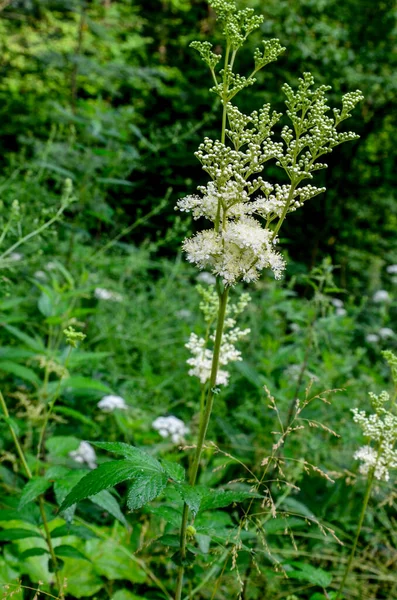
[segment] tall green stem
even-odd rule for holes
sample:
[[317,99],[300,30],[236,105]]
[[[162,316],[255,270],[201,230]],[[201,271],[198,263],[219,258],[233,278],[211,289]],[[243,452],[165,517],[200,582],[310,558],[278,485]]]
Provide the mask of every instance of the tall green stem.
[[[58,589],[59,597],[63,597],[61,580],[59,575],[57,559],[53,547],[47,519],[45,514],[44,501],[42,494],[39,498],[39,504],[40,512],[45,532],[46,543],[52,560]],[[1,391],[0,392],[0,405],[6,420],[20,459],[28,479],[32,479],[33,476],[18,438],[14,430],[10,421],[10,417],[7,406]]]
[[358,523],[355,537],[352,548],[346,568],[340,585],[337,593],[336,600],[340,600],[347,578],[351,569],[352,564],[355,554],[365,515],[369,500],[371,492],[374,477],[375,469],[373,468],[369,474],[366,487],[364,499]]
[[[219,304],[217,326],[216,330],[209,386],[204,412],[201,420],[196,449],[193,462],[189,472],[189,485],[194,486],[196,482],[201,459],[202,452],[205,441],[213,406],[217,376],[219,366],[221,345],[225,319],[229,289],[226,287],[219,297]],[[183,564],[186,557],[186,533],[188,520],[189,508],[185,502],[183,509],[180,537],[180,559]],[[181,600],[184,572],[184,567],[182,563],[179,569],[175,596],[175,600]]]

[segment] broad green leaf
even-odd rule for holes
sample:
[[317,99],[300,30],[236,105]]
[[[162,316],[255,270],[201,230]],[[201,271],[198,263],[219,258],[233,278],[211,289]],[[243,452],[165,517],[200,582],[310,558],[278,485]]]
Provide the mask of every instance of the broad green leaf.
[[51,488],[52,483],[43,477],[39,477],[30,479],[23,489],[22,492],[19,504],[19,510],[23,508],[27,504],[35,500],[39,496],[44,493],[50,486]]
[[234,503],[241,502],[249,498],[261,498],[262,496],[258,494],[250,492],[229,490],[210,490],[204,494],[201,501],[200,509],[201,511],[211,509],[222,508]]
[[49,453],[54,456],[59,457],[68,457],[69,453],[75,450],[79,447],[80,440],[72,436],[51,436],[46,442],[46,447]]
[[112,453],[123,456],[137,466],[137,468],[141,468],[146,471],[150,470],[154,470],[161,473],[164,470],[159,461],[146,452],[138,448],[122,442],[89,442],[93,445]]
[[161,463],[168,477],[178,483],[182,483],[185,479],[185,470],[180,464],[162,459]]
[[181,495],[184,501],[188,505],[194,516],[199,512],[202,496],[202,491],[197,488],[191,486],[187,484],[181,484],[176,486],[176,488]]
[[110,600],[145,600],[145,598],[141,596],[138,596],[125,589],[121,589],[123,590],[119,590],[114,594],[113,594]]
[[65,390],[70,390],[76,393],[86,394],[86,393],[90,394],[93,392],[100,392],[106,394],[112,394],[113,390],[102,382],[98,380],[80,376],[73,376],[75,377],[70,377],[62,381],[62,388]]
[[299,571],[288,571],[288,577],[306,581],[314,585],[317,585],[323,588],[327,588],[331,584],[332,580],[332,575],[323,570],[304,563],[296,562],[292,562],[291,565],[300,569]]
[[127,505],[130,510],[135,510],[140,508],[158,496],[163,491],[167,484],[167,476],[164,472],[145,474],[140,474],[133,482],[129,488],[127,499]]
[[292,529],[306,527],[306,523],[304,519],[288,517],[288,518],[277,517],[271,519],[265,523],[264,523],[263,527],[267,534],[277,533],[286,529]]
[[91,540],[86,543],[85,552],[90,558],[92,562],[94,571],[97,575],[101,575],[112,581],[117,580],[125,580],[134,583],[144,583],[147,578],[146,573],[140,564],[140,561],[124,548],[124,546],[116,539],[110,539],[106,540]]
[[63,406],[55,406],[54,412],[64,415],[73,419],[81,422],[93,428],[94,429],[98,429],[98,425],[93,420],[76,410]]
[[73,558],[83,560],[90,562],[88,558],[81,552],[77,549],[69,545],[61,545],[54,548],[55,555],[62,558],[66,557],[67,558]]
[[55,311],[55,307],[53,301],[49,293],[43,292],[42,293],[39,298],[38,302],[38,306],[39,310],[43,316],[48,317],[50,317],[54,315]]
[[61,573],[62,578],[66,579],[68,583],[67,590],[67,595],[73,598],[80,598],[84,597],[93,598],[103,586],[103,581],[95,573],[92,563],[85,563],[82,565],[81,561],[65,558],[63,567]]
[[70,469],[67,468],[59,465],[54,465],[50,467],[49,467],[44,476],[46,479],[51,480],[58,479],[64,477],[65,477],[69,474],[70,470]]
[[[59,506],[60,506],[67,496],[79,481],[84,477],[87,472],[86,470],[67,470],[66,475],[65,473],[61,474],[62,479],[57,479],[54,484],[54,491],[56,500]],[[73,519],[76,508],[76,504],[74,504],[62,512],[63,517],[69,524]]]
[[113,461],[103,464],[83,477],[69,494],[61,506],[61,510],[64,510],[70,506],[82,500],[93,496],[103,490],[111,487],[126,480],[131,479],[136,476],[137,472],[136,466],[131,462],[124,459],[119,461]]
[[44,352],[45,350],[45,346],[40,338],[33,338],[21,331],[17,328],[11,325],[6,324],[2,326],[10,333],[21,341],[25,343],[28,347],[35,351]]
[[41,380],[33,370],[17,363],[10,361],[0,361],[0,371],[13,375],[30,383],[37,387],[41,384]]
[[32,548],[27,550],[23,552],[19,555],[19,559],[22,560],[32,557],[39,556],[48,555],[49,553],[47,549],[38,547],[36,548]]
[[66,524],[55,528],[51,532],[51,538],[63,537],[68,536],[75,536],[81,539],[85,539],[86,540],[98,537],[92,531],[84,526],[71,525]]
[[11,529],[4,530],[0,532],[0,541],[6,541],[21,540],[26,539],[32,537],[37,537],[42,538],[41,534],[32,530],[25,529],[21,528],[15,528]]
[[119,504],[112,494],[107,490],[103,490],[96,495],[89,498],[92,502],[100,507],[112,515],[116,519],[120,521],[125,527],[129,527],[128,523],[121,511]]
[[163,505],[158,506],[151,506],[149,510],[153,514],[160,517],[165,520],[169,523],[176,527],[181,527],[181,522],[182,516],[181,512],[171,507]]

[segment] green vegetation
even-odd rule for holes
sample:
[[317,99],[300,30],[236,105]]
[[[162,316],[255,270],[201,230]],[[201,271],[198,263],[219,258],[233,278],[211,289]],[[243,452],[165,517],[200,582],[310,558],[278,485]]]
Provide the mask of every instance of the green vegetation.
[[[323,0],[251,0],[237,5],[245,11],[240,18],[229,0],[196,1],[74,0],[0,0],[0,134],[1,265],[0,323],[0,584],[5,599],[92,598],[99,600],[239,600],[397,600],[395,510],[395,482],[397,311],[397,203],[393,192],[396,159],[394,101],[397,85],[393,41],[396,29],[395,3]],[[218,247],[197,258],[198,234],[210,221],[192,221],[185,211],[212,219],[215,243],[235,251],[238,223],[259,228],[236,202],[203,206],[186,194],[212,195],[208,176],[220,194],[237,182],[233,194],[273,193],[248,167],[264,162],[263,178],[272,183],[283,210],[263,213],[266,231],[279,238],[276,255],[267,237],[251,269],[226,266]],[[233,169],[226,178],[217,170],[248,142],[266,147],[244,159],[233,156]],[[347,130],[343,121],[336,134],[323,103],[341,108],[341,96],[345,107],[335,114],[336,126],[352,111]],[[298,139],[306,134],[311,157],[299,164]],[[321,154],[328,167],[300,186]],[[242,52],[238,26],[252,31]],[[272,106],[250,120],[245,117],[265,104]],[[259,250],[252,238],[243,260]],[[223,69],[223,60],[247,79]],[[200,359],[200,348],[213,348]]]

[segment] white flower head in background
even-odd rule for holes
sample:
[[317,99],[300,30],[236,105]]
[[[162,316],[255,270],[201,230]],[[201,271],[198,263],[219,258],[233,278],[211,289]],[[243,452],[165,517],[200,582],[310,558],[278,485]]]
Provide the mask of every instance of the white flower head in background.
[[172,415],[168,416],[162,416],[155,419],[152,424],[153,429],[157,430],[161,437],[166,438],[172,438],[173,443],[177,444],[183,441],[185,436],[190,432],[189,428],[185,425],[183,421],[176,417]]
[[122,295],[116,292],[103,288],[95,288],[94,294],[97,299],[102,300],[107,300],[115,302],[122,302],[123,298]]
[[378,303],[385,303],[390,302],[390,297],[389,293],[385,290],[379,290],[374,293],[373,298],[373,302]]
[[85,464],[91,469],[95,469],[97,466],[96,460],[97,460],[96,454],[94,449],[87,441],[82,441],[77,449],[77,450],[70,452],[69,455],[74,461],[78,463]]
[[387,339],[395,336],[394,332],[391,328],[385,327],[379,329],[378,334],[382,339]]
[[180,309],[175,313],[177,318],[184,320],[188,320],[192,317],[192,313],[190,310],[186,309]]
[[99,409],[105,412],[112,412],[115,410],[127,410],[128,407],[125,401],[121,396],[113,395],[106,395],[101,399],[97,405]]
[[338,307],[335,312],[336,316],[341,316],[339,317],[345,316],[347,315],[347,311],[342,307]]
[[15,252],[13,252],[9,254],[8,259],[13,262],[17,262],[23,259],[23,255],[21,253]]
[[44,271],[40,270],[39,270],[35,272],[34,275],[35,278],[40,280],[45,281],[47,280],[47,275]]
[[334,307],[339,308],[343,308],[344,304],[342,300],[338,298],[332,298],[331,301]]
[[394,265],[389,265],[386,269],[387,273],[392,274],[397,274],[397,264],[392,264]]
[[205,271],[201,271],[196,278],[197,282],[209,285],[215,285],[216,283],[216,277],[209,272]]
[[378,335],[371,333],[369,334],[367,334],[365,339],[366,339],[367,342],[371,344],[376,343],[378,343],[380,339]]

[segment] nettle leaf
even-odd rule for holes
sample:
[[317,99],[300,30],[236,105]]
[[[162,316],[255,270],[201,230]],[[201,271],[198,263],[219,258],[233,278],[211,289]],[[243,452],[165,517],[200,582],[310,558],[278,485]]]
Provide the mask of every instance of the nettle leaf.
[[55,556],[65,558],[73,558],[83,560],[90,562],[88,558],[81,552],[75,548],[71,546],[67,545],[61,545],[54,548]]
[[38,478],[33,478],[27,483],[23,489],[20,500],[19,505],[19,510],[23,508],[27,504],[35,500],[39,496],[44,493],[50,486],[51,488],[52,483],[43,477],[36,477]]
[[158,472],[147,474],[140,474],[130,486],[127,498],[127,505],[130,510],[135,510],[142,507],[150,501],[159,496],[166,486],[168,478],[166,473],[164,472]]
[[146,452],[138,448],[122,442],[90,442],[91,444],[114,454],[121,455],[136,465],[137,468],[142,468],[146,471],[152,469],[161,473],[164,470],[159,461]]
[[181,495],[184,501],[188,505],[194,516],[199,512],[200,506],[203,494],[203,492],[197,488],[191,486],[187,484],[180,484],[176,488]]
[[11,361],[0,361],[0,370],[6,373],[11,374],[25,381],[27,381],[37,387],[40,385],[41,381],[37,375],[32,369]]
[[291,565],[299,568],[299,571],[288,571],[288,577],[305,581],[323,588],[327,588],[331,584],[332,580],[332,575],[328,573],[322,569],[311,566],[304,563],[296,562],[292,562]]
[[35,531],[21,528],[15,528],[11,529],[4,530],[0,532],[0,541],[7,541],[22,540],[31,537],[35,537],[42,538],[41,534]]
[[107,490],[103,490],[96,495],[89,498],[92,502],[100,507],[106,511],[110,514],[116,519],[120,521],[125,527],[129,527],[128,523],[121,511],[119,504],[112,494]]
[[238,503],[250,498],[263,498],[260,494],[245,491],[231,490],[208,490],[202,498],[200,508],[201,511],[205,510],[221,508],[225,507],[233,503]]
[[160,517],[165,520],[169,523],[178,528],[181,526],[181,522],[182,516],[181,512],[169,506],[162,505],[160,506],[156,506],[150,507],[150,512],[155,515]]
[[135,464],[127,460],[113,461],[103,464],[83,477],[72,490],[61,505],[60,509],[63,510],[84,499],[94,496],[103,490],[112,487],[117,484],[137,476],[137,469]]
[[90,539],[97,538],[96,534],[95,534],[89,529],[83,526],[65,524],[55,528],[51,532],[51,538],[63,537],[68,536],[75,536],[81,539],[85,539],[86,540]]
[[185,470],[182,466],[177,463],[173,462],[163,459],[161,463],[168,477],[174,481],[178,483],[184,482],[185,478]]

